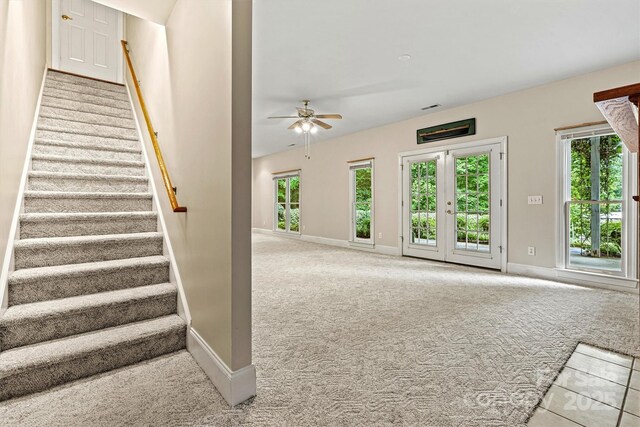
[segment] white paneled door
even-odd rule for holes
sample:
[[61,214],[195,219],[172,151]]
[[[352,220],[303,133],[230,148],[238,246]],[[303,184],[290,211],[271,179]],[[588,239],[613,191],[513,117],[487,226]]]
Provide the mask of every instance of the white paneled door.
[[504,237],[502,179],[504,171],[503,156],[500,142],[439,151],[402,157],[403,185],[403,254],[418,257],[497,269],[503,269]]
[[[59,45],[53,49],[59,53],[59,70],[95,78],[117,82],[121,81],[120,39],[122,24],[122,13],[115,10],[89,0],[59,0],[59,13],[53,12],[53,19],[58,21],[53,25],[54,37],[54,44],[56,39],[56,29]],[[54,69],[56,67],[54,58]]]

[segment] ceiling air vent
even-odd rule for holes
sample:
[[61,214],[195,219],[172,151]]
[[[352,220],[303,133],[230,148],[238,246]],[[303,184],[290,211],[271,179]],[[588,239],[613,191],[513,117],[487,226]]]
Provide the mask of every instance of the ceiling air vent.
[[417,143],[422,144],[441,140],[473,135],[476,133],[476,119],[474,118],[444,124],[417,130]]

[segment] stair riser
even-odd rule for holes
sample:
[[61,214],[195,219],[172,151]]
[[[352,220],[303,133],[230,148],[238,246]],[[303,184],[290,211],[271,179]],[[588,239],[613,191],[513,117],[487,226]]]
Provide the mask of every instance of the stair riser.
[[36,129],[36,140],[49,140],[65,142],[87,143],[100,145],[106,148],[108,147],[140,150],[140,143],[137,141],[125,139],[109,138],[89,135],[51,131],[40,129]]
[[94,163],[78,163],[63,161],[55,161],[39,159],[32,159],[32,170],[37,171],[90,174],[107,175],[145,176],[145,170],[143,166],[114,165]]
[[8,293],[8,300],[9,306],[51,300],[118,290],[169,282],[169,266],[168,262],[164,264],[141,267],[131,267],[69,277],[48,277],[18,282],[9,278]]
[[24,201],[25,213],[78,213],[101,212],[133,212],[148,211],[152,210],[152,198],[124,198],[120,199],[114,198],[99,198],[93,199],[79,198],[60,198],[56,199],[48,198],[27,197]]
[[41,117],[38,121],[38,129],[52,131],[95,136],[101,137],[132,140],[136,141],[138,138],[136,130],[120,127],[116,127],[93,124],[75,121],[60,120],[60,119]]
[[76,192],[111,192],[134,193],[142,193],[148,191],[148,181],[142,181],[115,180],[111,182],[107,180],[96,180],[67,178],[47,177],[29,177],[29,189],[35,191],[53,191]]
[[42,106],[40,110],[40,117],[68,120],[100,125],[124,127],[132,129],[135,129],[135,122],[131,119],[108,116],[100,114],[96,114],[46,106]]
[[78,311],[66,313],[35,319],[25,319],[4,324],[0,323],[0,349],[4,351],[9,349],[97,330],[155,318],[176,313],[177,306],[177,293],[171,293],[160,297],[144,299],[135,299],[100,307],[93,307]]
[[47,80],[44,88],[58,90],[63,90],[67,92],[72,92],[96,96],[104,98],[110,98],[123,101],[128,101],[127,94],[122,91],[116,91],[93,87],[82,84],[78,84],[78,82],[64,81],[59,80],[55,81]]
[[162,238],[157,238],[118,240],[114,240],[103,242],[98,241],[84,244],[68,245],[64,244],[54,245],[45,245],[33,247],[14,246],[15,262],[15,268],[18,269],[82,263],[160,255],[163,249]]
[[0,379],[0,401],[45,390],[54,386],[139,362],[183,349],[186,345],[186,325],[133,343],[126,343],[97,350],[80,358],[53,363],[44,366],[23,371]]
[[63,99],[80,101],[81,102],[90,103],[96,105],[122,109],[129,109],[129,103],[126,101],[118,100],[87,94],[83,94],[74,92],[70,92],[58,89],[50,88],[45,87],[43,91],[44,95]]
[[84,112],[105,115],[129,119],[133,118],[130,109],[126,109],[92,104],[70,99],[65,99],[43,96],[41,105],[44,106],[56,108],[65,109],[76,112]]
[[20,228],[20,239],[51,237],[62,237],[137,233],[158,231],[157,218],[153,217],[151,218],[117,218],[77,220],[33,221],[21,221]]
[[142,154],[133,152],[124,152],[101,150],[96,150],[84,148],[79,148],[64,146],[42,144],[36,143],[33,148],[33,154],[65,156],[72,157],[79,157],[95,159],[115,160],[138,161],[142,161]]

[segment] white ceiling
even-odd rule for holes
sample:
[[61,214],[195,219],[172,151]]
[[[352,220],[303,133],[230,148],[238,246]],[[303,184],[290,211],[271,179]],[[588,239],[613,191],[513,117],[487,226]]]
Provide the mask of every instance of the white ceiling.
[[[640,59],[640,2],[636,0],[290,0],[254,1],[253,58],[254,73],[253,136],[253,156],[257,157],[288,149],[290,144],[302,144],[302,136],[286,128],[294,120],[266,120],[268,116],[294,114],[300,99],[309,98],[316,112],[341,113],[345,119],[329,121],[335,128],[311,136],[315,142],[425,114],[419,108],[439,103],[447,108]],[[413,58],[405,63],[397,60],[401,54],[410,54]]]

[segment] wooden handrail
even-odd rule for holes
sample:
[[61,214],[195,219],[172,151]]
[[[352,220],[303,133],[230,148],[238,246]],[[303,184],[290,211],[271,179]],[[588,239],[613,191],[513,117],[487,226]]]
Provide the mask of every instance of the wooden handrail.
[[155,154],[157,158],[162,177],[171,205],[173,212],[187,212],[187,208],[179,205],[175,193],[175,188],[172,184],[158,143],[157,136],[152,125],[141,90],[129,53],[127,46],[127,41],[121,39],[121,43],[126,60],[137,94],[138,98],[146,123],[154,150]]

